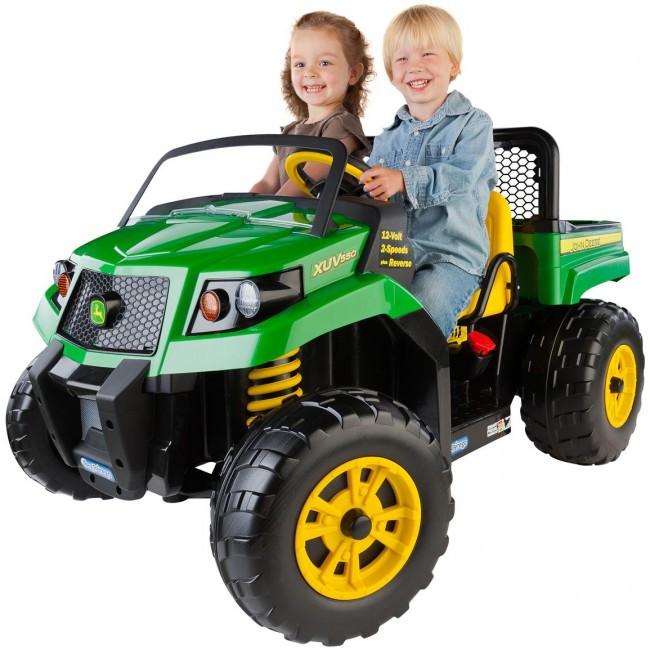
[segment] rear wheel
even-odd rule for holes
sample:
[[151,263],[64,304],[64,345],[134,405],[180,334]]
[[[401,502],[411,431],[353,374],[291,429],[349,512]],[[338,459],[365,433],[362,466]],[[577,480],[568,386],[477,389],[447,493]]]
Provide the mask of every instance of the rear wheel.
[[641,403],[644,361],[641,337],[636,320],[624,309],[614,304],[584,299],[575,306],[551,308],[537,325],[530,339],[524,366],[521,412],[529,438],[543,451],[558,459],[579,464],[602,464],[615,460],[628,445]]
[[406,611],[413,596],[431,580],[433,567],[447,546],[447,528],[454,511],[450,491],[451,472],[435,440],[421,421],[404,406],[369,390],[352,389],[324,391],[288,404],[273,415],[243,443],[225,473],[219,495],[213,495],[211,533],[213,551],[224,581],[240,606],[259,623],[284,634],[288,639],[304,642],[314,640],[335,645],[355,636],[371,636],[383,622]]
[[84,482],[77,470],[66,465],[53,445],[39,409],[27,371],[25,370],[14,387],[8,403],[6,415],[6,425],[10,446],[19,465],[28,476],[53,493],[61,492],[79,500],[94,498],[108,499],[109,497],[102,494]]

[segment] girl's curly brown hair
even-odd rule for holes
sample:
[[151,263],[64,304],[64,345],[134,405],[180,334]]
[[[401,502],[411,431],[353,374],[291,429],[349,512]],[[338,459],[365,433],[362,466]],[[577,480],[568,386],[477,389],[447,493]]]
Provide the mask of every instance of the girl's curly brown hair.
[[[359,63],[363,64],[363,71],[358,81],[353,85],[349,86],[343,101],[343,106],[350,112],[359,117],[363,115],[368,93],[366,86],[367,82],[374,76],[373,59],[368,53],[368,44],[363,35],[350,19],[328,12],[318,11],[303,15],[295,24],[292,31],[303,28],[332,30],[340,40],[348,65],[352,67]],[[288,107],[298,120],[308,118],[308,108],[306,103],[298,97],[293,87],[291,79],[290,49],[286,52],[284,68],[281,75],[283,96]]]

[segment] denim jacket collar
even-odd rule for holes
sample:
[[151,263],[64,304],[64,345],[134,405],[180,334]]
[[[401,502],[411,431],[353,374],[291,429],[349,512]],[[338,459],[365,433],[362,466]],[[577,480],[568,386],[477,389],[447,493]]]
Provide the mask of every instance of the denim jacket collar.
[[444,102],[428,120],[422,122],[415,119],[410,113],[407,105],[404,105],[398,110],[393,123],[389,128],[390,131],[395,128],[402,122],[409,123],[409,132],[413,131],[426,129],[433,126],[438,123],[446,116],[455,116],[467,113],[472,109],[472,105],[468,99],[458,91],[454,90],[449,94]]

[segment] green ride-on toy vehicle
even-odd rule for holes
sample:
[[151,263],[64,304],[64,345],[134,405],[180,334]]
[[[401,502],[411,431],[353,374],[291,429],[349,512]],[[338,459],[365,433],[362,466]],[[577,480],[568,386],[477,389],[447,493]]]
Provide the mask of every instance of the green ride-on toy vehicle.
[[[7,428],[12,451],[25,472],[51,491],[86,498],[140,499],[148,490],[171,502],[197,497],[211,499],[211,548],[229,592],[255,621],[297,641],[317,640],[329,644],[375,633],[382,623],[405,612],[412,597],[431,580],[433,567],[446,548],[454,504],[450,494],[451,462],[510,433],[510,404],[518,393],[527,434],[539,449],[558,459],[584,465],[612,462],[626,448],[640,408],[644,361],[638,324],[626,310],[611,303],[580,298],[587,289],[630,273],[620,223],[558,219],[559,154],[553,138],[538,128],[494,130],[500,185],[490,198],[487,223],[492,248],[483,283],[447,341],[409,289],[415,269],[405,211],[397,205],[364,198],[357,181],[364,164],[347,159],[345,147],[337,140],[298,136],[254,135],[212,140],[171,150],[154,168],[115,231],[79,247],[69,259],[55,263],[54,281],[39,304],[34,321],[47,346],[21,375],[8,403]],[[194,197],[157,205],[137,217],[133,212],[159,168],[166,160],[215,149],[253,145],[296,147],[286,164],[289,176],[312,196],[297,198],[238,193]],[[328,179],[313,184],[301,169],[310,160],[330,164]]]

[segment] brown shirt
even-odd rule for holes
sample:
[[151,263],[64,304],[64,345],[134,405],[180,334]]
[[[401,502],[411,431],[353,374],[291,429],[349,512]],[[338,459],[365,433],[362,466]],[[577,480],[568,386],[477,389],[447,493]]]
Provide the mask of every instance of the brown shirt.
[[[353,157],[361,159],[370,153],[371,147],[369,142],[364,134],[359,118],[346,110],[342,108],[320,121],[308,124],[303,121],[294,121],[282,128],[282,134],[305,135],[334,138],[341,140],[351,136],[356,139],[358,148],[351,153]],[[288,179],[285,169],[285,161],[288,156],[295,151],[295,147],[273,147],[278,158],[280,177],[280,184],[283,185]]]

